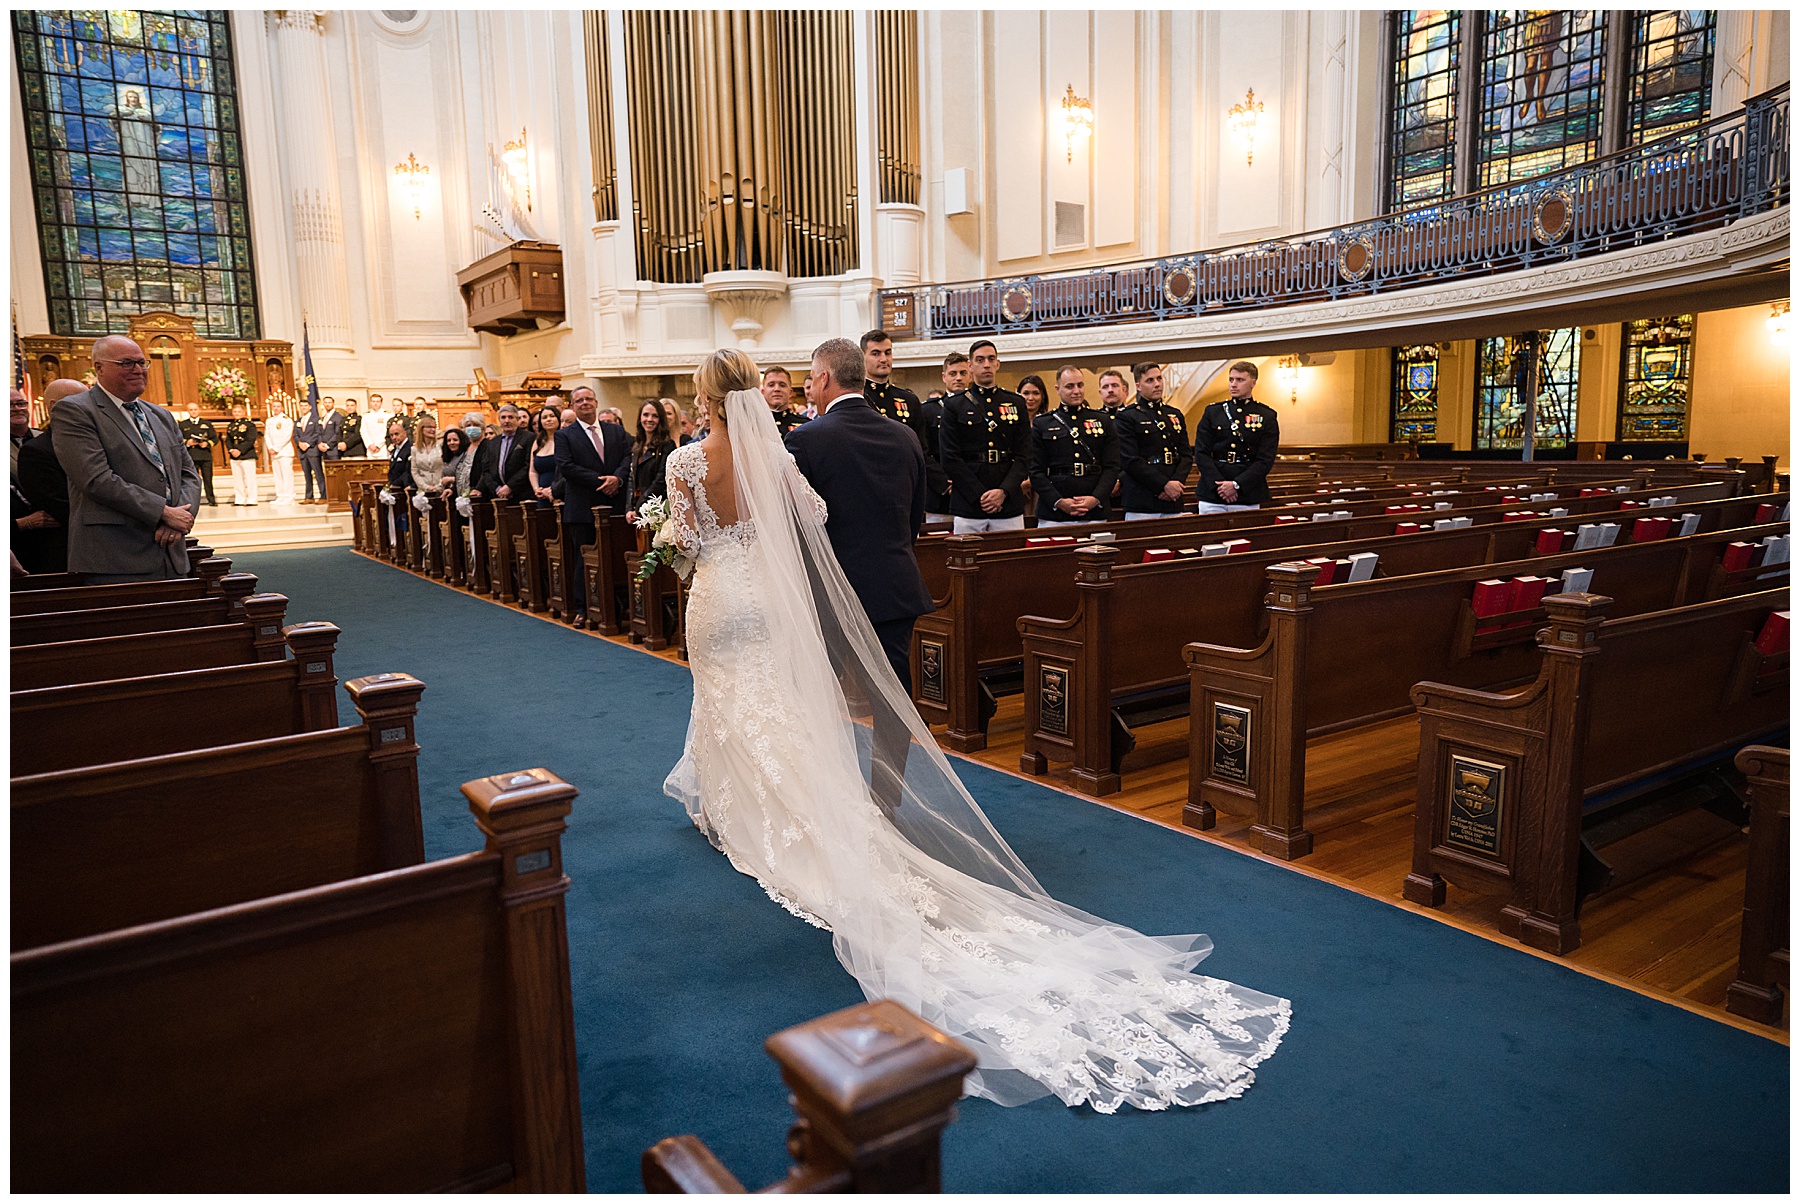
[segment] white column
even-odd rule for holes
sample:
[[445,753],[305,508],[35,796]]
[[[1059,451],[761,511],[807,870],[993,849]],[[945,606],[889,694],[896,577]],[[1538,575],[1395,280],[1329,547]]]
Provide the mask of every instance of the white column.
[[290,205],[294,256],[301,303],[314,346],[352,351],[349,294],[339,187],[324,52],[324,13],[316,10],[276,10],[270,14],[275,61],[279,77],[278,96],[279,125]]

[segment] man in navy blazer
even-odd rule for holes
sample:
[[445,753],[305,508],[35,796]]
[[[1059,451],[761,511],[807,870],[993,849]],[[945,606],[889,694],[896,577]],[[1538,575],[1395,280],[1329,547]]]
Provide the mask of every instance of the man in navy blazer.
[[[554,439],[558,478],[563,488],[563,521],[576,548],[592,545],[596,540],[595,505],[607,505],[623,513],[625,499],[623,491],[632,444],[631,438],[619,424],[598,422],[598,403],[592,388],[578,386],[571,393],[571,405],[577,421],[559,428]],[[573,626],[586,627],[585,575],[579,559],[564,568],[569,575],[568,594],[573,605]]]
[[[784,440],[800,470],[827,505],[826,531],[844,574],[861,603],[904,690],[911,695],[910,646],[914,621],[934,608],[913,552],[913,542],[924,520],[926,501],[925,459],[918,437],[910,427],[882,416],[864,397],[863,354],[856,342],[833,338],[815,349],[807,392],[820,417],[793,430]],[[890,807],[898,805],[909,738],[904,723],[877,708],[874,718],[875,797]]]
[[498,410],[499,436],[483,440],[476,448],[476,460],[471,473],[471,496],[478,498],[490,497],[498,501],[534,500],[529,475],[533,438],[517,408],[507,403]]

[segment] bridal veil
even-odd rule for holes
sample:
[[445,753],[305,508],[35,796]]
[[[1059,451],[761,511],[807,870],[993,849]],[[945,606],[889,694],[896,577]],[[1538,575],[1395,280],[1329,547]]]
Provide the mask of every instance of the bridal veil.
[[[966,1091],[1011,1106],[1049,1094],[1105,1112],[1198,1104],[1242,1094],[1289,1026],[1288,1001],[1190,971],[1212,948],[1204,936],[1149,937],[1052,899],[975,804],[911,704],[833,554],[820,506],[784,447],[760,393],[742,389],[725,400],[738,520],[726,535],[689,515],[702,548],[690,605],[689,645],[697,700],[686,752],[666,785],[708,837],[784,906],[832,933],[835,951],[870,999],[893,998],[973,1049],[979,1058]],[[882,725],[904,724],[911,741],[898,798],[870,784],[884,769],[863,717]],[[677,473],[670,471],[674,507],[708,511],[704,496],[675,499]]]

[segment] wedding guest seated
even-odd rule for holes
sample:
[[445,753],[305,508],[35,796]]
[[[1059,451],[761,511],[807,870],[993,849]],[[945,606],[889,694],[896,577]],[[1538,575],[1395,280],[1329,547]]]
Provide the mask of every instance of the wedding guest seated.
[[639,434],[633,444],[627,482],[628,498],[627,520],[636,522],[637,514],[648,498],[666,496],[665,466],[667,457],[676,447],[668,433],[674,428],[672,402],[646,401],[639,413]]
[[562,423],[557,409],[546,406],[533,417],[532,426],[536,434],[532,447],[529,477],[533,494],[537,499],[546,504],[552,503],[558,493],[555,487],[557,482],[556,459],[556,433]]

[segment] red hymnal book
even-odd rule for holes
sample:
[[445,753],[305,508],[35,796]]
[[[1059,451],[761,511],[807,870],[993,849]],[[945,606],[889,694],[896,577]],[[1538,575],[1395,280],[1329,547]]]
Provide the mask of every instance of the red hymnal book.
[[1224,541],[1229,554],[1251,551],[1251,541],[1245,537],[1231,540]]
[[1420,525],[1415,522],[1401,522],[1396,525],[1394,532],[1395,535],[1417,533],[1420,529]]
[[1757,508],[1753,521],[1753,525],[1759,525],[1777,521],[1779,513],[1778,509],[1772,504],[1760,504]]
[[1507,522],[1524,521],[1541,517],[1536,511],[1515,511],[1503,513],[1503,522]]
[[1633,524],[1629,542],[1635,543],[1655,541],[1660,537],[1656,528],[1657,520],[1649,518],[1639,518]]
[[1405,506],[1398,504],[1386,506],[1384,512],[1388,514],[1392,514],[1404,512]]
[[1419,512],[1423,509],[1422,505],[1415,503],[1404,505],[1404,512]]
[[1174,559],[1174,554],[1172,549],[1148,549],[1144,552],[1143,562],[1147,563]]
[[1309,559],[1305,562],[1319,566],[1319,573],[1314,582],[1314,586],[1322,586],[1331,584],[1334,578],[1337,563],[1334,559],[1327,557]]
[[1484,618],[1503,613],[1507,610],[1510,604],[1512,588],[1509,581],[1501,579],[1489,579],[1475,584],[1471,599],[1471,606],[1476,616]]
[[1585,487],[1580,490],[1579,496],[1583,498],[1598,495],[1605,491],[1595,488]]
[[1563,549],[1565,532],[1555,528],[1544,528],[1539,531],[1535,547],[1536,552],[1541,555],[1550,555],[1559,553]]
[[1501,497],[1501,502],[1504,504],[1509,504],[1516,503],[1521,500],[1519,497],[1510,495]]
[[1758,549],[1757,545],[1737,540],[1727,545],[1722,556],[1721,567],[1728,572],[1736,572],[1753,566]]
[[1789,636],[1789,611],[1771,612],[1766,619],[1755,641],[1758,651],[1766,655],[1788,652]]
[[1529,610],[1538,607],[1549,583],[1549,579],[1537,576],[1521,576],[1513,580],[1510,602],[1510,610],[1515,611]]
[[1300,521],[1299,517],[1291,514],[1285,514],[1274,517],[1276,524],[1291,523]]
[[1625,500],[1618,503],[1621,510],[1641,507],[1644,503],[1634,500]]

